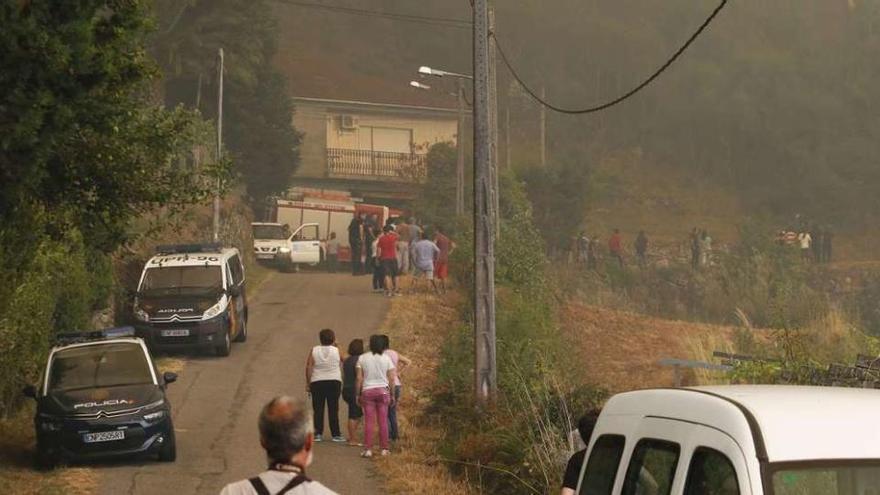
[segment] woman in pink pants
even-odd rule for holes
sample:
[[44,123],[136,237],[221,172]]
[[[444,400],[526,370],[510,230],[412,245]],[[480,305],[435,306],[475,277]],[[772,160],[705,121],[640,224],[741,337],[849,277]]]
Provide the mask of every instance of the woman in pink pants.
[[381,455],[385,456],[389,454],[388,409],[394,401],[390,386],[395,383],[395,367],[392,361],[388,356],[383,354],[385,350],[385,342],[381,335],[371,335],[369,342],[370,352],[362,354],[358,359],[357,367],[357,378],[358,404],[364,409],[364,438],[365,450],[361,453],[362,457],[372,457],[373,435],[373,428],[378,424]]

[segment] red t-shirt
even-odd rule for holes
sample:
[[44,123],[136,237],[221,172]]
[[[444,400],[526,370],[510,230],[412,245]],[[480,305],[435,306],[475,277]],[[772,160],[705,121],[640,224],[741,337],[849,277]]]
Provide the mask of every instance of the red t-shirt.
[[609,249],[612,253],[616,254],[621,252],[621,238],[619,234],[613,234],[609,240]]
[[389,259],[396,259],[397,256],[396,247],[398,239],[398,235],[394,233],[387,233],[378,238],[378,245],[380,252],[380,259],[384,260]]

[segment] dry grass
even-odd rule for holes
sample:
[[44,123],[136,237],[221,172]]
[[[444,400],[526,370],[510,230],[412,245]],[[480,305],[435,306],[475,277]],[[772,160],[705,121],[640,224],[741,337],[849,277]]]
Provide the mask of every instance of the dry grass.
[[[570,342],[574,343],[577,355],[591,381],[614,392],[654,387],[664,387],[674,385],[674,373],[672,368],[659,365],[658,361],[665,358],[694,359],[712,362],[711,351],[733,349],[737,331],[735,327],[668,320],[632,313],[573,303],[569,303],[560,310],[560,322]],[[683,374],[683,385],[695,385],[709,380],[710,376],[686,371]]]
[[439,495],[473,493],[466,483],[453,479],[435,448],[442,434],[442,425],[425,413],[430,401],[430,390],[435,382],[440,358],[439,351],[448,332],[458,324],[456,305],[458,296],[451,293],[443,297],[428,295],[411,295],[393,300],[391,309],[384,324],[384,331],[390,336],[393,348],[413,360],[413,366],[407,369],[403,377],[403,396],[398,416],[402,437],[393,456],[378,461],[379,470],[385,477],[385,488],[390,494],[417,494],[427,493]]
[[29,404],[13,416],[0,421],[0,485],[5,493],[14,493],[18,495],[45,494],[70,494],[77,495],[94,493],[97,486],[97,475],[94,470],[86,468],[59,468],[49,472],[35,470],[33,466],[35,443],[32,419],[34,414],[33,405]]

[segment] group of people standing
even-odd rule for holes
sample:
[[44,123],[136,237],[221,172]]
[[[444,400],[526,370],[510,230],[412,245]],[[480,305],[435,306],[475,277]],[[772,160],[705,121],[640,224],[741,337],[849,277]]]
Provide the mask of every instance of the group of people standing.
[[372,274],[372,287],[375,292],[381,292],[388,296],[400,295],[401,291],[398,282],[399,275],[413,274],[411,290],[415,288],[419,280],[426,280],[436,293],[445,292],[449,258],[456,245],[445,235],[442,226],[433,226],[430,234],[412,218],[389,218],[381,229],[378,226],[378,218],[374,215],[367,217],[360,213],[353,218],[348,228],[349,240],[352,251],[352,275]]
[[[345,357],[340,352],[333,329],[324,329],[319,332],[319,345],[312,348],[306,363],[306,389],[312,401],[315,442],[324,441],[324,414],[326,408],[332,441],[363,448],[362,457],[373,457],[374,433],[378,431],[380,455],[385,456],[390,454],[390,442],[399,440],[399,428],[397,414],[402,387],[401,377],[402,371],[412,364],[411,360],[390,348],[389,336],[377,334],[370,336],[366,350],[363,339],[354,339],[349,343]],[[342,435],[339,417],[339,400],[340,396],[348,406],[347,438]],[[363,442],[359,441],[359,431],[363,422]]]
[[785,229],[778,232],[776,241],[779,245],[788,246],[795,246],[799,249],[802,259],[807,262],[824,263],[831,262],[832,258],[833,240],[834,234],[830,228],[820,228],[814,225],[813,227],[808,229],[803,227],[797,231],[793,229]]
[[[601,258],[600,241],[598,236],[588,236],[583,230],[579,236],[577,242],[577,255],[576,259],[578,263],[586,264],[588,269],[596,269]],[[619,267],[624,268],[626,263],[625,262],[624,241],[619,229],[615,228],[608,240],[608,253],[611,259],[618,264]],[[633,244],[639,268],[645,268],[647,265],[647,255],[649,243],[648,238],[644,230],[640,230]]]

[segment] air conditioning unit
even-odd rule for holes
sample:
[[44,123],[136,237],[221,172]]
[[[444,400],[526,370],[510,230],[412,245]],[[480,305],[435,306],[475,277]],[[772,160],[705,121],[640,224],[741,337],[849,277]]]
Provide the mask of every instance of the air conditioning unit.
[[345,131],[355,131],[358,127],[358,122],[356,117],[352,115],[341,115],[338,117],[339,125],[339,129]]

